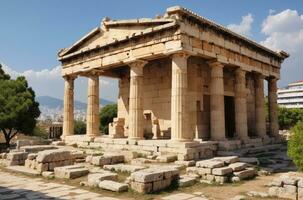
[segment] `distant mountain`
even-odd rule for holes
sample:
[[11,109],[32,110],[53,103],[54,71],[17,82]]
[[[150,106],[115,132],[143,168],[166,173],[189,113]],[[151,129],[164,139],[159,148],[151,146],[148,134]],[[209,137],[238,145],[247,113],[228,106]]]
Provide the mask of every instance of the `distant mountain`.
[[[42,106],[50,109],[63,108],[63,100],[56,98],[48,96],[40,96],[36,97],[36,99],[39,103],[41,107]],[[75,100],[74,103],[75,110],[76,109],[80,110],[84,110],[87,108],[87,104],[80,101]],[[105,106],[106,105],[116,103],[111,101],[103,99],[100,99],[100,102],[101,106]]]

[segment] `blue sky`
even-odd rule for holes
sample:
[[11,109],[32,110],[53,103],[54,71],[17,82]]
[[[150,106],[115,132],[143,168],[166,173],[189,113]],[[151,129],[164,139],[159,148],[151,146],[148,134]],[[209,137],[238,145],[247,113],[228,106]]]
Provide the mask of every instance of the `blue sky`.
[[[7,66],[12,73],[32,75],[38,72],[45,73],[58,74],[59,68],[55,69],[55,67],[61,64],[57,61],[57,53],[59,49],[69,46],[93,28],[99,25],[102,18],[108,16],[112,19],[122,19],[146,17],[153,17],[157,14],[163,14],[168,6],[179,5],[188,8],[201,15],[233,29],[249,36],[249,37],[270,47],[283,48],[289,48],[294,51],[294,55],[300,55],[302,48],[297,46],[294,50],[292,46],[282,43],[277,40],[278,35],[285,33],[280,37],[290,37],[294,36],[300,38],[295,42],[300,44],[303,33],[303,1],[261,0],[232,0],[228,1],[216,0],[188,0],[184,1],[144,0],[113,0],[109,1],[85,0],[48,0],[43,1],[35,0],[0,0],[0,61]],[[44,81],[40,83],[37,77],[34,81],[29,81],[36,90],[37,95],[48,95],[62,98],[63,90],[60,89],[63,82],[51,84],[51,89],[49,84]],[[283,76],[279,85],[284,85],[299,78],[298,72],[298,68],[291,66],[300,64],[302,60],[288,61],[285,65],[291,69],[291,73],[285,70],[287,76]],[[108,88],[117,88],[117,82],[110,80],[104,80],[104,90],[100,92],[104,98],[114,100],[117,94],[116,90],[107,91]],[[85,101],[86,91],[79,90],[80,91],[75,97],[80,100]],[[289,36],[288,32],[282,31],[284,26],[294,34]],[[78,83],[80,88],[85,85],[85,79]],[[269,19],[267,25],[265,28],[264,20]],[[53,92],[55,88],[59,88],[57,92]],[[276,24],[283,20],[283,24]],[[303,71],[300,71],[302,76],[303,76]],[[273,38],[277,41],[272,42]]]

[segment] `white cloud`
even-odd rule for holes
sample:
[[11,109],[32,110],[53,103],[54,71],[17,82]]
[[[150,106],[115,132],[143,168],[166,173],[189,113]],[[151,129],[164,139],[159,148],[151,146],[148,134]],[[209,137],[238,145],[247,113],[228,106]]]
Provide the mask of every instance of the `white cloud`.
[[283,50],[289,52],[290,56],[285,62],[282,66],[281,77],[280,85],[286,85],[290,82],[302,79],[303,70],[302,66],[303,60],[303,15],[300,15],[298,11],[294,10],[287,9],[279,13],[270,13],[267,17],[263,22],[261,31],[266,37],[264,40],[260,42],[263,45],[274,50]]
[[251,36],[251,34],[252,24],[254,20],[252,14],[248,13],[250,14],[245,15],[247,16],[242,16],[242,22],[241,20],[240,24],[231,24],[226,27],[230,29],[231,29],[231,30],[243,35],[250,36]]
[[[6,73],[10,74],[12,78],[16,78],[18,76],[25,76],[28,81],[29,85],[33,88],[36,93],[36,96],[45,96],[45,95],[63,99],[63,95],[64,83],[63,79],[61,76],[61,66],[57,66],[51,69],[44,69],[36,71],[34,70],[28,70],[21,72],[16,71],[4,64],[3,64],[3,69]],[[118,81],[112,78],[102,77],[100,80],[100,97],[109,100],[116,101],[117,95]],[[75,89],[74,91],[75,95],[75,99],[86,102],[87,98],[87,79],[83,77],[78,77],[75,82]]]

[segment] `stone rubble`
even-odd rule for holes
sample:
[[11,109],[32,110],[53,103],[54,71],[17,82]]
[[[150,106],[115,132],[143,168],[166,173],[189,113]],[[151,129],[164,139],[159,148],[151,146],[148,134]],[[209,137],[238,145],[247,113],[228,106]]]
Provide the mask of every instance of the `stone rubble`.
[[114,165],[105,165],[104,164],[103,169],[113,171],[126,173],[130,173],[138,171],[147,168],[143,166],[128,165],[126,164],[116,164]]
[[74,164],[74,158],[71,153],[71,151],[65,150],[57,149],[55,150],[47,150],[41,151],[36,154],[29,154],[29,155],[25,161],[25,166],[29,168],[34,169],[41,173],[44,171],[54,171],[54,168],[57,167],[65,166]]
[[124,155],[120,154],[113,153],[109,154],[110,153],[99,156],[90,156],[86,158],[86,162],[88,162],[92,164],[93,165],[99,166],[110,165],[121,163],[124,163]]
[[247,163],[239,162],[239,158],[236,156],[228,156],[226,157],[216,157],[212,159],[197,161],[195,167],[187,167],[186,170],[187,174],[195,174],[201,177],[203,183],[209,183],[216,182],[222,184],[228,182],[236,182],[254,177],[256,174],[256,170],[251,167],[247,167]]
[[2,154],[6,156],[2,156],[4,160],[4,164],[7,166],[24,165],[26,159],[28,155],[28,153],[27,152],[19,151],[20,152],[16,151],[18,152],[10,152],[6,154]]
[[87,175],[89,172],[89,171],[86,167],[77,165],[68,165],[70,166],[56,167],[54,169],[54,173],[56,178],[74,179],[77,178]]
[[149,193],[157,191],[162,190],[168,187],[179,179],[179,170],[169,167],[159,167],[155,168],[150,168],[138,171],[131,174],[130,179],[130,184],[132,189],[137,192],[142,193]]
[[275,197],[297,200],[303,199],[303,174],[298,172],[288,172],[290,173],[285,173],[278,177],[272,180],[270,184],[268,185],[270,186],[268,192],[269,195]]
[[116,175],[118,174],[110,172],[107,172],[103,173],[92,173],[88,174],[87,180],[88,180],[87,182],[88,186],[93,187],[98,187],[100,182],[106,180],[116,181],[118,176]]
[[99,183],[99,188],[106,190],[117,192],[121,192],[129,190],[128,189],[128,185],[124,183],[121,183],[109,180],[104,180]]

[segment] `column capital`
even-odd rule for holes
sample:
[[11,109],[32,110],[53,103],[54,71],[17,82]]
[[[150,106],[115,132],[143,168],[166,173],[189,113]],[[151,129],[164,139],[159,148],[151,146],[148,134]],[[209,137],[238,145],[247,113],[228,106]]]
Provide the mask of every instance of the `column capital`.
[[132,62],[128,63],[129,67],[132,68],[142,68],[149,62],[145,60],[141,60],[139,59],[137,60],[136,60]]
[[64,75],[63,78],[64,79],[67,81],[72,81],[76,79],[77,77],[77,75]]
[[223,69],[224,65],[224,64],[220,62],[216,59],[211,60],[207,61],[207,64],[212,67],[222,67]]
[[178,52],[173,54],[170,56],[174,59],[175,58],[182,58],[186,59],[192,55],[186,52]]
[[237,68],[235,71],[235,74],[238,75],[246,75],[246,71],[241,68]]

